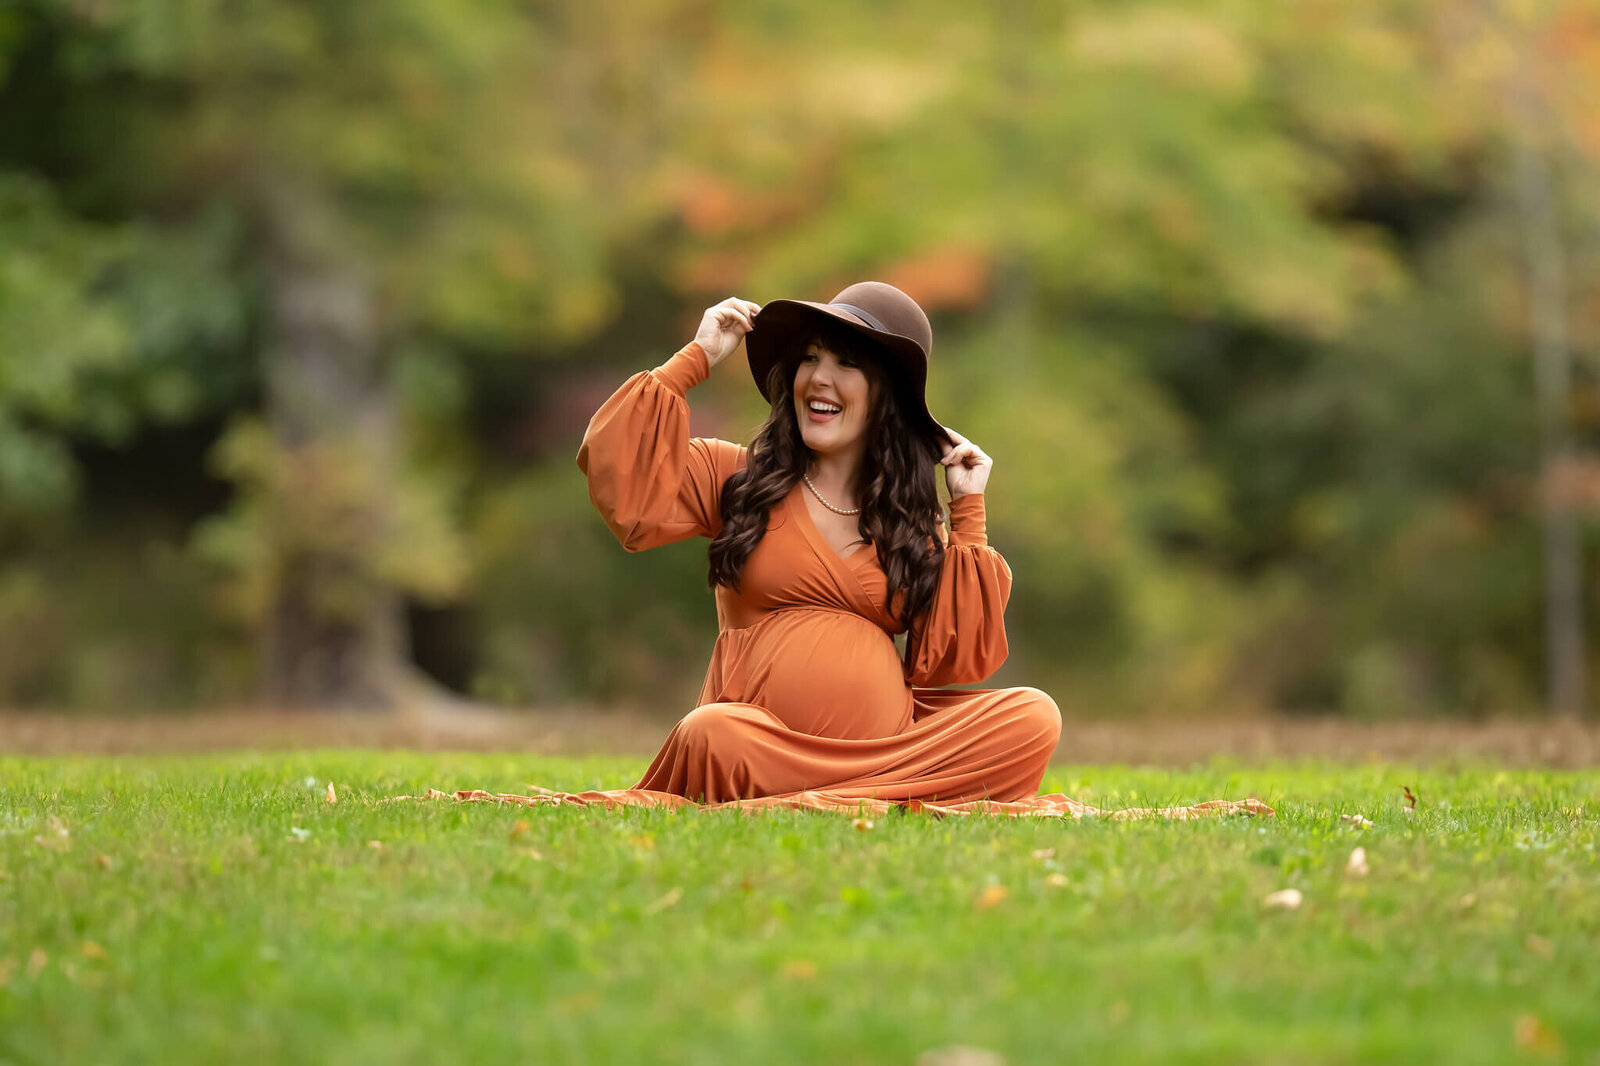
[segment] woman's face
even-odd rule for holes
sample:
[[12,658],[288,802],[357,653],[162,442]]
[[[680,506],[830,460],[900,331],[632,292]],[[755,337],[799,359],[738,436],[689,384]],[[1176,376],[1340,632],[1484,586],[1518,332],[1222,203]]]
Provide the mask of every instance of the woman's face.
[[812,452],[827,455],[846,455],[864,450],[872,413],[873,387],[864,367],[848,355],[837,355],[821,343],[811,342],[802,356],[794,379],[793,396],[796,417],[804,443]]

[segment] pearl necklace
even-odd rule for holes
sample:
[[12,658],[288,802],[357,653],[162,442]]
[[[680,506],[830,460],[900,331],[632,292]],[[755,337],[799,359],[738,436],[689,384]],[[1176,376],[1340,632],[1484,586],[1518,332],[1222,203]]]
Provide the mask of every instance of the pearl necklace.
[[829,510],[841,515],[848,516],[860,514],[861,508],[846,509],[836,506],[823,497],[811,481],[808,475],[803,472],[802,476],[805,484],[815,497]]

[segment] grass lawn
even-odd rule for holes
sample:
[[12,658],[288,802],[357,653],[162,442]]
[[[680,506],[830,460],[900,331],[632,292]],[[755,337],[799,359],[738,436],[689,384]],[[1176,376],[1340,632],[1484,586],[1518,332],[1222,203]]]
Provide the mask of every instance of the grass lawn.
[[[849,816],[799,812],[735,813],[534,809],[434,802],[379,805],[377,799],[427,788],[619,787],[630,784],[640,760],[339,751],[126,758],[0,758],[0,1063],[416,1062],[531,1063],[913,1063],[926,1050],[957,1044],[988,1048],[1015,1063],[1600,1061],[1600,779],[1593,773],[1285,764],[1251,767],[1220,763],[1185,773],[1108,767],[1054,767],[1044,783],[1107,807],[1261,796],[1278,817],[1175,823],[930,818],[898,812],[859,829]],[[1304,894],[1298,909],[1266,908],[1262,898],[1289,887]],[[1346,871],[1354,847],[1365,847],[1369,874]],[[1357,812],[1373,824],[1354,828],[1340,818]],[[1402,784],[1421,798],[1406,814]]]

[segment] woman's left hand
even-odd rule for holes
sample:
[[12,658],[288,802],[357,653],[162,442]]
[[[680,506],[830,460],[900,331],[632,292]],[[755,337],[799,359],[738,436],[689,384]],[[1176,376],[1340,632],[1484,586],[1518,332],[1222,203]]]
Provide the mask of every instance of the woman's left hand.
[[945,468],[947,486],[952,500],[971,494],[984,493],[993,464],[992,459],[974,444],[948,427],[943,427],[950,439],[956,442],[941,458],[940,462]]

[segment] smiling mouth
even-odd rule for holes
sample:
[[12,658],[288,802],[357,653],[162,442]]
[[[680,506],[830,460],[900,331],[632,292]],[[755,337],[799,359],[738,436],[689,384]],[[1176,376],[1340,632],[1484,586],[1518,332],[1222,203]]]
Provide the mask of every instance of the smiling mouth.
[[808,402],[808,410],[814,414],[822,416],[830,416],[842,412],[842,406],[825,401],[814,399]]

